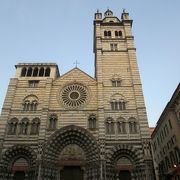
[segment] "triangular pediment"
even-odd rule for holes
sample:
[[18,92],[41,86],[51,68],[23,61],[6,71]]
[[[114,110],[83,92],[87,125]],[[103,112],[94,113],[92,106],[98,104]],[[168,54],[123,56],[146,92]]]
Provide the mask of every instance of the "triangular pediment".
[[79,82],[77,81],[90,82],[96,82],[96,80],[92,77],[88,75],[88,74],[76,67],[77,68],[74,68],[61,76],[55,80],[56,82],[59,81],[67,81],[71,82],[74,81],[75,83],[75,81]]

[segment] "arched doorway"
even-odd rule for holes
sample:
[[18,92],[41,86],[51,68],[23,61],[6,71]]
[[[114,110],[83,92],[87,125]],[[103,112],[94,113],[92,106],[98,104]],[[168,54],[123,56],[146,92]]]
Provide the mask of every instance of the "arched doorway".
[[11,177],[12,180],[24,180],[30,178],[28,177],[36,178],[35,170],[36,164],[36,154],[29,146],[21,145],[15,145],[6,150],[2,156],[1,167],[4,167],[0,169],[1,174],[0,179],[6,179],[7,177]]
[[71,145],[67,145],[61,152],[59,156],[59,159],[58,164],[60,168],[60,179],[63,180],[83,180],[84,174],[84,168],[86,164],[86,157],[85,153],[81,147],[75,144],[69,144]]
[[121,144],[117,146],[114,146],[108,154],[110,162],[109,169],[110,167],[110,173],[109,177],[113,176],[114,177],[117,179],[122,180],[141,179],[142,177],[142,173],[140,172],[143,172],[141,163],[143,159],[143,155],[134,147],[130,145]]
[[[49,139],[45,145],[44,143],[43,150],[44,154],[43,155],[43,162],[49,162],[42,165],[42,172],[50,171],[54,179],[59,179],[53,176],[57,173],[60,179],[71,180],[78,180],[91,178],[92,179],[97,179],[99,175],[99,162],[99,149],[96,140],[90,132],[83,128],[74,125],[70,125],[62,128],[56,131]],[[44,173],[41,175],[45,178],[48,176]],[[68,174],[74,174],[74,177],[68,178],[71,176]],[[49,169],[49,165],[51,168],[53,169]],[[55,173],[52,171],[56,171]]]

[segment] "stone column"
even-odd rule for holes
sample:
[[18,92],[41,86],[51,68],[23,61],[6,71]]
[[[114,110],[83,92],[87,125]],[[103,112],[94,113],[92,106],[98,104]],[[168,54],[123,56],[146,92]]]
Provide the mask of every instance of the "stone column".
[[37,180],[42,180],[42,176],[41,178],[42,174],[41,172],[42,170],[42,143],[39,143],[38,146],[37,163]]
[[63,166],[59,167],[60,168],[56,171],[58,171],[57,174],[57,178],[55,179],[60,180],[61,178],[61,172],[63,168]]
[[81,168],[81,169],[83,172],[83,180],[86,180],[87,178],[86,169],[83,165]]

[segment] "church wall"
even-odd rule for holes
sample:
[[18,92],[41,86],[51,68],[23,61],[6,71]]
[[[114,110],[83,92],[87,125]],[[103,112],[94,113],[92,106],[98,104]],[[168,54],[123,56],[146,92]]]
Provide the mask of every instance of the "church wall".
[[[38,172],[39,175],[52,180],[57,179],[56,173],[62,169],[59,165],[59,156],[65,149],[69,145],[76,144],[85,153],[87,166],[82,166],[86,171],[87,179],[98,179],[101,172],[101,180],[115,179],[114,172],[118,174],[120,170],[116,163],[120,157],[128,157],[133,166],[132,179],[142,179],[141,177],[147,176],[146,180],[153,180],[152,169],[151,165],[144,169],[147,164],[146,160],[151,161],[149,143],[148,125],[142,90],[133,41],[134,39],[131,33],[132,20],[120,21],[117,17],[112,17],[112,12],[108,10],[104,20],[95,22],[94,47],[95,57],[95,78],[91,77],[76,67],[60,77],[57,65],[52,63],[22,64],[21,63],[16,66],[16,78],[11,79],[5,100],[0,121],[0,149],[1,147],[0,155],[5,159],[0,163],[9,164],[8,159],[23,155],[35,162],[32,166],[34,172]],[[45,77],[45,73],[37,76],[33,74],[38,66],[38,69],[51,67],[51,73]],[[9,133],[10,126],[8,123],[14,118],[18,121],[16,133]],[[31,133],[32,122],[36,117],[39,121],[39,128],[36,134]],[[19,133],[23,126],[19,123],[25,118],[29,119],[29,124],[23,132]],[[90,128],[88,120],[92,114],[95,121],[95,127]],[[32,76],[27,72],[24,76],[21,70],[24,66],[28,69],[33,69]],[[120,103],[125,103],[125,108],[118,104],[119,108],[113,108],[112,102],[117,100]],[[113,123],[113,130],[108,132],[107,123],[110,117]],[[125,122],[125,131],[119,130],[118,121]],[[26,110],[26,104],[28,101],[37,109]],[[111,84],[114,79],[119,80],[121,84],[117,88]],[[8,168],[4,168],[2,175],[0,171],[0,178],[6,174],[11,173]],[[112,36],[104,38],[104,31],[111,31]],[[122,37],[115,37],[115,31],[122,31]],[[117,49],[112,51],[111,47],[112,42],[117,44]],[[30,88],[30,82],[35,80],[38,84]],[[132,123],[136,125],[136,130],[130,130]],[[82,98],[82,93],[85,98],[78,104],[78,98]],[[78,89],[67,89],[70,87],[82,88],[82,92]],[[147,173],[149,168],[151,172],[151,177]],[[37,167],[42,168],[42,172],[36,169]],[[115,22],[109,22],[109,18]],[[11,155],[11,151],[16,153]],[[124,16],[128,14],[123,12]]]
[[11,109],[12,103],[14,98],[14,94],[16,90],[17,79],[14,78],[15,79],[11,78],[13,79],[10,79],[10,81],[7,91],[6,96],[4,101],[2,110],[0,118],[0,137],[2,138],[1,140],[1,142],[3,138],[6,131],[7,121],[8,120]]
[[[38,87],[36,88],[29,88],[28,86],[28,82],[27,80],[25,81],[19,81],[17,87],[15,95],[13,102],[12,109],[15,110],[23,110],[23,105],[22,107],[23,101],[25,98],[26,97],[30,95],[34,95],[37,96],[38,100],[39,100],[38,109],[39,110],[41,110],[43,108],[44,104],[45,91],[46,89],[45,90],[45,85],[46,81],[41,81],[40,79],[40,83]],[[22,86],[24,85],[25,87]]]

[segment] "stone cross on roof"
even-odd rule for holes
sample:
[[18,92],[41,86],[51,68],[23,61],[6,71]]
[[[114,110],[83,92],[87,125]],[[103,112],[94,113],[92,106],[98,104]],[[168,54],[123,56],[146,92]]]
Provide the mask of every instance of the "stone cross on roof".
[[72,64],[75,64],[76,69],[79,63],[80,64],[77,60]]

